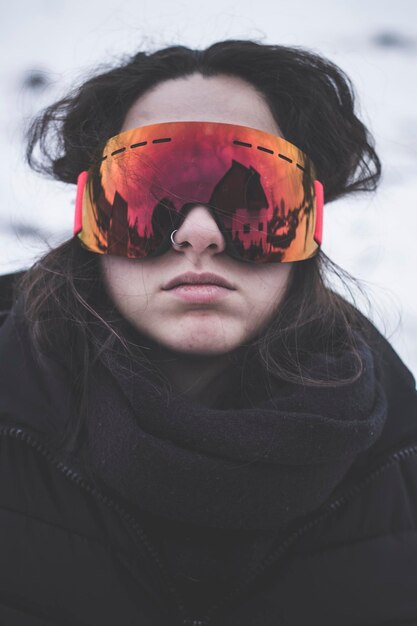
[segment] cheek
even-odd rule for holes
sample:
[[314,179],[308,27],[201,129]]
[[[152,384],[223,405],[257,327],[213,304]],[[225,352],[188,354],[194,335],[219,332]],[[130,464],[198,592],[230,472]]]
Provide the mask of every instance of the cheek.
[[235,305],[231,311],[230,319],[238,330],[245,335],[245,340],[249,339],[268,323],[277,308],[278,302],[281,298],[281,286],[282,279],[267,272],[258,272],[250,275],[246,275],[244,279],[240,281],[241,289],[235,301]]
[[252,281],[252,288],[248,296],[249,300],[248,307],[251,311],[251,321],[254,325],[263,326],[268,323],[275,314],[284,299],[286,290],[290,279],[292,264],[286,263],[273,268],[269,268],[259,274],[256,281]]
[[101,263],[103,280],[107,290],[111,296],[113,300],[117,301],[122,295],[124,291],[124,279],[126,274],[123,270],[122,266],[117,259],[103,257],[102,263]]
[[102,276],[105,287],[110,297],[122,314],[130,319],[134,314],[146,309],[148,305],[148,297],[149,289],[146,288],[142,269],[136,264],[129,263],[129,260],[121,259],[114,257],[111,258],[105,257],[102,263]]
[[131,295],[145,290],[143,271],[141,267],[127,259],[116,257],[105,257],[102,263],[103,277],[111,292],[120,296],[124,294]]
[[250,281],[247,280],[248,288],[250,284],[249,296],[254,302],[264,308],[273,307],[281,301],[289,281],[293,263],[287,263],[285,264],[277,264],[276,266],[262,267],[256,275],[250,277]]

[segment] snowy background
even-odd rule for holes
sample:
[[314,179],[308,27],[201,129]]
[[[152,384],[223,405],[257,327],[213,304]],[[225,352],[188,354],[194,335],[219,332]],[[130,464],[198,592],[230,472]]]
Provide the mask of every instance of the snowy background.
[[[199,1],[137,0],[87,0],[15,0],[3,8],[0,25],[1,57],[0,143],[2,203],[0,209],[0,275],[26,269],[43,253],[72,236],[75,186],[52,181],[31,172],[24,160],[24,135],[31,118],[100,66],[106,68],[126,54],[178,44],[201,48],[221,39],[240,38],[253,39],[259,42],[302,46],[324,55],[339,65],[351,78],[355,87],[359,114],[376,138],[376,148],[383,164],[383,179],[376,193],[362,194],[324,206],[323,249],[333,260],[360,280],[372,303],[371,311],[356,291],[357,303],[390,341],[408,367],[417,375],[417,205],[417,3],[413,0],[344,0],[299,0],[295,3],[278,0]],[[333,284],[344,293],[343,285]]]

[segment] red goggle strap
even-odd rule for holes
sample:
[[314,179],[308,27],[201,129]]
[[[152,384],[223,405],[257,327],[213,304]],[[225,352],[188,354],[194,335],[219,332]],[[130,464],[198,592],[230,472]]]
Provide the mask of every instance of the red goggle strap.
[[315,179],[314,183],[316,202],[316,220],[315,231],[313,237],[317,244],[320,246],[322,241],[323,221],[324,192],[323,186],[321,182]]
[[84,171],[79,174],[77,181],[77,188],[75,208],[74,227],[73,232],[74,236],[78,234],[82,229],[82,214],[83,198],[85,186],[87,179],[88,171]]

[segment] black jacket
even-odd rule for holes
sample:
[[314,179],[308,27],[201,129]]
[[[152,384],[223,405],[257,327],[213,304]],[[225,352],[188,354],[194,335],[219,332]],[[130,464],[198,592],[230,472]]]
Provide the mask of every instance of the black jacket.
[[[384,360],[384,384],[389,404],[389,414],[382,435],[351,469],[323,506],[310,515],[296,520],[276,541],[269,557],[257,571],[248,571],[245,583],[217,600],[205,615],[194,614],[185,598],[181,597],[149,537],[133,515],[103,491],[99,491],[80,475],[77,469],[46,446],[39,429],[40,411],[35,405],[32,417],[19,415],[19,396],[24,390],[15,389],[15,411],[0,414],[0,624],[8,626],[115,626],[262,626],[360,626],[417,625],[417,395],[414,378],[391,346],[375,329]],[[3,277],[0,283],[0,363],[13,357],[13,350],[7,342],[12,280],[16,274]]]

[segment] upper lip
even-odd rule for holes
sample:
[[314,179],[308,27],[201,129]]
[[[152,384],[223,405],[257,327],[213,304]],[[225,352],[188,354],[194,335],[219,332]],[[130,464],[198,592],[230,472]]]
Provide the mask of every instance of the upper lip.
[[213,273],[207,272],[202,273],[186,272],[175,277],[168,282],[163,288],[165,291],[181,284],[215,284],[230,289],[236,289],[233,285],[224,278]]

